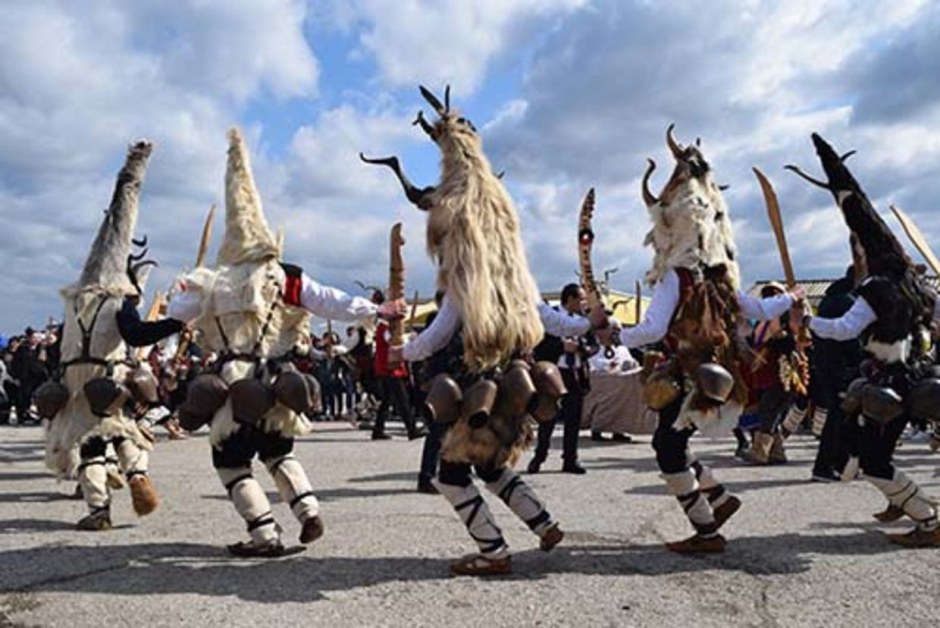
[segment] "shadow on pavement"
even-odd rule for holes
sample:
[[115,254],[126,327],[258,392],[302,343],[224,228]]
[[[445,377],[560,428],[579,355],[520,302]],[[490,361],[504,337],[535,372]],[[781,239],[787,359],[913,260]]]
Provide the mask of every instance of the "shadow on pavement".
[[70,496],[59,492],[50,492],[45,491],[41,492],[22,492],[0,493],[0,503],[39,503],[66,500],[70,499]]
[[[114,595],[150,595],[192,593],[208,596],[231,596],[260,603],[301,602],[323,599],[328,593],[392,582],[429,581],[448,579],[448,564],[452,558],[386,557],[315,557],[316,545],[309,554],[276,560],[249,560],[228,558],[223,547],[189,543],[154,543],[150,544],[55,547],[41,547],[0,552],[0,563],[7,566],[0,578],[0,591],[65,591]],[[809,571],[813,555],[870,555],[899,551],[874,531],[842,536],[797,534],[731,539],[725,554],[694,557],[676,555],[664,550],[661,545],[636,545],[609,543],[562,546],[550,555],[533,550],[514,555],[515,575],[509,579],[540,579],[552,574],[574,573],[592,575],[635,575],[652,576],[710,571],[738,571],[753,575],[784,575]]]

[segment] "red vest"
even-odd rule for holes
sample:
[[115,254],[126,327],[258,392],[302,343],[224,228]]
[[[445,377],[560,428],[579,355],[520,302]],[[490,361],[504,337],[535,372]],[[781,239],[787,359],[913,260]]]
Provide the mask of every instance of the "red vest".
[[389,369],[388,360],[389,347],[388,338],[388,325],[384,322],[379,322],[375,331],[375,348],[374,367],[376,376],[381,377],[408,378],[408,372],[406,363],[402,362],[393,369]]

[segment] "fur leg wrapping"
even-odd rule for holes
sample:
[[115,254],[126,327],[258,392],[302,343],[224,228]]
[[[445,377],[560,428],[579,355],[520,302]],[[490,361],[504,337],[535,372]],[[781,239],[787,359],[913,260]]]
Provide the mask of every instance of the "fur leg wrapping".
[[119,461],[112,442],[108,441],[106,445],[105,463],[106,467],[107,479],[108,486],[113,490],[119,490],[126,486],[124,476],[121,472]]
[[122,439],[115,447],[118,460],[121,467],[128,478],[147,472],[149,467],[149,455],[147,451],[140,448],[129,439]]
[[712,508],[701,489],[695,473],[691,468],[682,472],[662,475],[670,492],[677,498],[694,528],[702,536],[712,535],[716,533],[716,525]]
[[824,408],[816,408],[813,415],[811,427],[812,434],[820,439],[828,417],[828,410]]
[[718,508],[728,501],[731,494],[727,492],[723,485],[718,482],[710,468],[703,465],[698,460],[694,460],[689,464],[695,474],[700,490],[706,497],[712,509]]
[[796,433],[806,416],[807,408],[800,408],[795,405],[791,405],[788,410],[782,422],[781,426],[787,435]]
[[82,490],[82,495],[91,512],[106,508],[110,505],[110,491],[107,484],[107,477],[106,462],[104,456],[97,456],[82,461],[80,466],[78,480]]
[[287,455],[264,463],[275,482],[282,500],[289,505],[294,515],[301,523],[319,514],[319,504],[304,469],[301,464],[291,453]]
[[216,470],[229,495],[236,510],[246,522],[248,531],[255,545],[265,545],[279,540],[279,532],[271,510],[271,506],[260,484],[254,478],[249,466],[236,468],[221,468]]
[[936,529],[938,525],[937,510],[925,493],[913,480],[909,478],[900,470],[895,470],[893,479],[889,480],[866,475],[866,479],[881,491],[887,498],[891,504],[903,510],[906,515],[916,522],[918,528],[929,530]]
[[435,481],[435,485],[439,491],[451,504],[467,528],[468,532],[480,548],[481,553],[488,558],[492,559],[505,557],[508,553],[508,547],[486,503],[476,486],[472,483],[465,487]]
[[523,481],[521,477],[510,469],[504,469],[499,479],[486,484],[486,488],[501,499],[533,532],[540,536],[556,524],[547,510],[532,488]]

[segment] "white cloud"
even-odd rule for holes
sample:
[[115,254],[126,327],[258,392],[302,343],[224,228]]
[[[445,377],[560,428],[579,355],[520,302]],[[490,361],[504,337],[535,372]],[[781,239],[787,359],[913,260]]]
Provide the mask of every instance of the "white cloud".
[[[449,82],[455,90],[465,94],[476,91],[484,79],[489,64],[497,55],[510,51],[514,43],[528,40],[551,19],[583,6],[587,0],[481,0],[470,2],[459,0],[353,0],[356,20],[364,25],[359,37],[361,47],[373,57],[379,69],[379,79],[387,86],[412,86],[422,83],[436,89]],[[344,6],[340,19],[347,24],[354,19],[349,14],[349,5]]]
[[[864,11],[855,3],[724,1],[700,5],[676,2],[626,3],[610,1],[592,3],[592,10],[574,13],[536,49],[522,91],[486,131],[491,160],[507,169],[521,194],[520,206],[546,204],[546,181],[562,181],[573,190],[598,186],[599,199],[612,196],[620,201],[618,222],[599,236],[597,246],[609,239],[626,252],[617,279],[628,285],[648,267],[650,251],[632,253],[648,227],[637,183],[649,155],[661,165],[654,177],[654,189],[664,184],[672,165],[663,138],[667,123],[676,122],[678,139],[688,143],[698,136],[720,182],[733,185],[727,196],[736,223],[746,279],[781,273],[762,200],[749,167],[759,164],[776,184],[788,225],[798,230],[791,244],[799,271],[806,276],[838,275],[848,260],[844,226],[829,197],[780,169],[793,161],[815,171],[818,167],[808,135],[818,130],[843,150],[860,149],[852,164],[864,186],[879,204],[900,189],[913,205],[938,188],[931,175],[940,162],[936,85],[940,85],[931,35],[940,25],[940,11],[922,1],[867,5]],[[573,243],[562,238],[559,264],[547,255],[537,266],[552,277],[565,275]],[[896,101],[896,106],[874,122],[859,119],[857,105],[868,109]],[[881,98],[880,85],[887,81],[905,87],[904,97]],[[576,203],[573,195],[561,204],[573,226]],[[903,59],[920,59],[911,65],[915,72],[905,73]],[[813,224],[813,237],[801,237],[805,224]],[[803,216],[808,210],[815,218],[807,223]]]
[[277,98],[317,94],[318,65],[303,35],[304,5],[294,0],[247,1],[212,3],[195,0],[171,3],[42,1],[4,4],[4,20],[0,21],[0,152],[0,217],[5,245],[0,250],[0,266],[9,269],[6,278],[14,299],[5,304],[0,323],[9,331],[43,319],[61,308],[57,290],[76,276],[110,196],[128,142],[144,135],[156,143],[143,190],[139,232],[151,235],[152,251],[165,265],[154,279],[166,278],[172,267],[191,261],[198,235],[189,240],[189,227],[199,223],[210,203],[220,197],[225,153],[225,129],[234,123],[248,100],[261,94]]

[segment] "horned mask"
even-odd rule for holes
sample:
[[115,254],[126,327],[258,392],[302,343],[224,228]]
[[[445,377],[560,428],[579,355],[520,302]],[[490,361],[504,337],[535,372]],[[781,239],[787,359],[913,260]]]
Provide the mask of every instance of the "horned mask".
[[666,142],[676,163],[669,180],[658,197],[649,190],[649,180],[657,164],[651,159],[642,180],[642,195],[654,226],[646,237],[645,243],[654,246],[653,266],[645,277],[650,284],[656,284],[671,268],[686,268],[693,270],[705,267],[724,266],[734,288],[739,286],[739,274],[730,216],[719,185],[713,180],[711,168],[701,152],[699,139],[694,145],[682,146],[673,135],[674,124],[667,128]]

